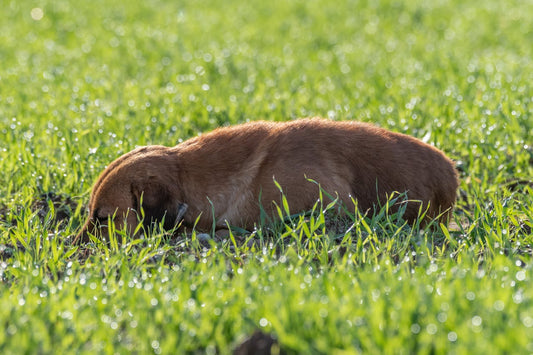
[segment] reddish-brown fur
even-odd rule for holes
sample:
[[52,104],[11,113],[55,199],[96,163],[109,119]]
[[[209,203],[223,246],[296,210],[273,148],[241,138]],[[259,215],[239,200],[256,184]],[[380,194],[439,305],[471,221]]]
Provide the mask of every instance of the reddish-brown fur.
[[[124,221],[132,231],[138,224],[137,212],[142,196],[145,221],[165,219],[167,228],[173,226],[180,207],[188,204],[188,209],[183,218],[183,225],[192,227],[200,214],[197,229],[207,231],[212,228],[214,211],[216,228],[227,228],[226,221],[231,225],[252,229],[260,217],[260,201],[267,213],[272,211],[272,200],[279,204],[281,195],[273,179],[281,185],[292,212],[308,211],[316,203],[320,187],[306,179],[316,180],[327,193],[337,196],[348,206],[354,207],[352,197],[356,199],[360,210],[365,211],[371,209],[393,192],[406,192],[409,200],[422,201],[430,218],[440,217],[443,222],[447,221],[455,200],[458,181],[453,162],[437,149],[412,137],[358,122],[337,122],[320,119],[303,119],[283,123],[256,122],[219,129],[187,141],[174,147],[150,146],[138,148],[122,156],[108,166],[94,185],[89,204],[90,215],[76,239],[87,240],[87,233],[95,233],[97,222],[106,223],[108,216],[115,216],[116,228],[122,228]],[[408,202],[404,217],[410,221],[416,220],[421,203]],[[102,233],[107,233],[105,228],[100,228]]]

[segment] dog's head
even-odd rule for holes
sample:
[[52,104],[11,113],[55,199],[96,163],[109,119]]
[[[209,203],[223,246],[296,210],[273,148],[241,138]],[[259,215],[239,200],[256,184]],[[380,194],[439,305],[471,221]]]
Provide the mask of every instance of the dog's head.
[[115,229],[122,230],[125,226],[127,232],[133,234],[141,222],[145,226],[164,221],[164,228],[171,229],[182,220],[188,206],[182,201],[176,181],[177,167],[175,160],[168,152],[169,148],[161,146],[149,146],[139,148],[122,156],[109,165],[100,176],[94,186],[91,194],[88,211],[89,215],[81,230],[75,238],[75,242],[89,242],[89,233],[105,240],[109,233],[109,223],[113,223]]

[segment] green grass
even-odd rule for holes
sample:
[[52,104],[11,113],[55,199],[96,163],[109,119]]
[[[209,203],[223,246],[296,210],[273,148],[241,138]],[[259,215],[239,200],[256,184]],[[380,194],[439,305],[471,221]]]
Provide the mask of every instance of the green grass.
[[[533,353],[533,147],[533,1],[523,1],[247,1],[50,1],[4,0],[0,14],[0,188],[0,328],[0,353],[228,353],[257,329],[274,336],[285,353]],[[440,148],[456,161],[461,175],[460,195],[454,217],[458,227],[422,231],[407,226],[394,216],[350,216],[338,221],[320,206],[311,215],[288,218],[285,223],[260,228],[251,235],[233,235],[225,240],[201,240],[195,235],[173,239],[161,232],[135,242],[117,230],[116,243],[73,246],[70,241],[82,222],[90,188],[100,171],[113,159],[141,144],[172,145],[218,126],[259,119],[283,120],[316,115],[341,120],[362,120],[415,136]]]

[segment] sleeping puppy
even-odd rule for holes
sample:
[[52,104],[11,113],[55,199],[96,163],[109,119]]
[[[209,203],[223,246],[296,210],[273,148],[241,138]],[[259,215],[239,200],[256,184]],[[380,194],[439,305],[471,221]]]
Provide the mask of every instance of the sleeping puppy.
[[[280,185],[288,201],[292,213],[311,209],[319,197],[319,186],[308,179],[318,182],[323,190],[332,196],[336,196],[353,212],[355,199],[359,211],[366,212],[386,201],[393,192],[406,192],[408,200],[404,216],[407,221],[415,222],[420,210],[427,210],[426,218],[439,218],[442,223],[447,222],[455,201],[458,181],[453,162],[437,149],[410,136],[388,131],[369,124],[357,122],[337,122],[321,119],[302,119],[283,123],[255,122],[224,128],[193,138],[174,147],[154,146],[140,147],[118,158],[105,169],[94,185],[90,199],[88,219],[77,236],[76,241],[88,241],[88,233],[106,237],[108,218],[112,217],[116,228],[123,228],[125,223],[130,234],[141,223],[164,222],[164,227],[169,229],[180,223],[189,228],[195,225],[198,230],[226,229],[228,224],[250,230],[260,221],[261,209],[275,217],[274,203],[280,204],[281,193],[275,182]],[[144,218],[140,223],[141,217],[141,204],[144,212]]]

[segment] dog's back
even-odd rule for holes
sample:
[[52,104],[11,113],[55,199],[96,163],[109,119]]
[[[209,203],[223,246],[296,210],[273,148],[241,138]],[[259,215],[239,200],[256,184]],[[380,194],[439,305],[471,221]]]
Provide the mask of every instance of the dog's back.
[[[414,202],[408,203],[404,217],[412,222],[418,215],[420,208],[428,208],[428,217],[437,217],[441,212],[450,211],[454,204],[458,182],[453,163],[439,150],[414,138],[382,129],[368,124],[355,122],[336,122],[319,119],[306,119],[282,123],[255,122],[234,127],[222,128],[177,146],[181,156],[183,187],[187,186],[193,191],[201,191],[200,195],[194,193],[189,194],[195,205],[202,206],[199,211],[214,206],[217,222],[222,227],[227,219],[231,224],[252,227],[259,217],[259,198],[267,212],[271,201],[280,202],[280,192],[273,180],[281,186],[293,212],[309,210],[318,198],[318,186],[306,179],[311,179],[319,183],[324,190],[333,196],[337,194],[346,205],[353,205],[352,198],[357,200],[358,208],[365,211],[383,202],[395,191],[407,194],[407,199],[421,201],[424,205]],[[206,204],[206,196],[211,203]],[[449,216],[445,212],[443,220]]]

